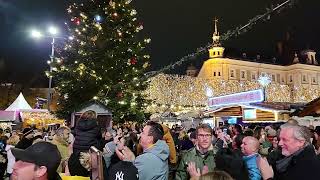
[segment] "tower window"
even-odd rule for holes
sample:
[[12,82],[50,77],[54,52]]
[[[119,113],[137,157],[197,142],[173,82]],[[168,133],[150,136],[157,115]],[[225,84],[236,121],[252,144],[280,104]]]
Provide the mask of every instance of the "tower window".
[[256,80],[255,74],[252,74],[252,80]]
[[246,72],[245,71],[241,71],[241,79],[245,79],[246,77]]
[[235,77],[234,72],[234,70],[230,70],[230,77],[233,78]]
[[221,72],[218,72],[218,76],[221,76]]
[[216,72],[214,72],[213,75],[216,76]]

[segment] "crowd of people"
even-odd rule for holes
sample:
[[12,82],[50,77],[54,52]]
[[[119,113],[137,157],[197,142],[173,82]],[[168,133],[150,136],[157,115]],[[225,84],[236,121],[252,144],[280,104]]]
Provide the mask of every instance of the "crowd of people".
[[74,128],[62,126],[54,131],[49,132],[29,127],[22,130],[22,132],[0,129],[0,172],[3,179],[10,176],[12,180],[30,180],[37,179],[41,180],[74,179],[94,179],[95,175],[97,160],[93,152],[101,152],[101,159],[102,179],[123,180],[166,180],[170,179],[183,180],[209,180],[213,179],[222,180],[295,180],[302,179],[315,180],[320,178],[317,172],[320,167],[320,127],[309,127],[301,126],[293,119],[281,125],[257,126],[253,124],[246,126],[238,125],[225,125],[213,128],[206,124],[201,124],[194,128],[186,129],[175,124],[170,128],[166,125],[158,122],[150,121],[143,124],[132,123],[114,124],[107,128],[98,127],[95,111],[87,111],[81,115]]

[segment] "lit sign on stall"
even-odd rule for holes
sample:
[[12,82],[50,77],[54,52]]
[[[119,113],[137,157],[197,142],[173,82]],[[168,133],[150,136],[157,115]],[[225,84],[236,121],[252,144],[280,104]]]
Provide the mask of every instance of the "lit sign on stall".
[[259,89],[260,90],[255,90],[238,93],[222,96],[209,98],[208,101],[208,106],[210,107],[228,105],[235,105],[252,103],[257,102],[261,102],[265,99],[264,98],[263,90]]

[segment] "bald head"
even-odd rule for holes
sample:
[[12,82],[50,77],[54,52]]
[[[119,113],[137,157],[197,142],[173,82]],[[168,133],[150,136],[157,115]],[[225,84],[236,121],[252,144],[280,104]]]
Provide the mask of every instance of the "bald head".
[[255,139],[257,138],[250,136],[248,136],[243,139],[241,147],[242,151],[246,156],[254,154],[258,152],[259,150],[260,144],[258,140],[259,139]]

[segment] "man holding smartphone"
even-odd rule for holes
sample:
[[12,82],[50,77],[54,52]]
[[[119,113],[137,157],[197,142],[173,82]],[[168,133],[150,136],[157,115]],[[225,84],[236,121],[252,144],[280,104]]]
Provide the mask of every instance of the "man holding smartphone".
[[[161,125],[155,122],[149,121],[145,127],[144,126],[143,131],[141,134],[140,143],[143,149],[143,154],[139,155],[140,156],[135,157],[132,151],[128,147],[124,147],[122,150],[117,147],[116,152],[119,158],[126,161],[131,161],[138,170],[139,179],[142,180],[152,179],[155,180],[167,180],[169,173],[168,161],[169,155],[169,148],[165,141],[162,140],[164,133]],[[120,173],[126,173],[125,169]]]

